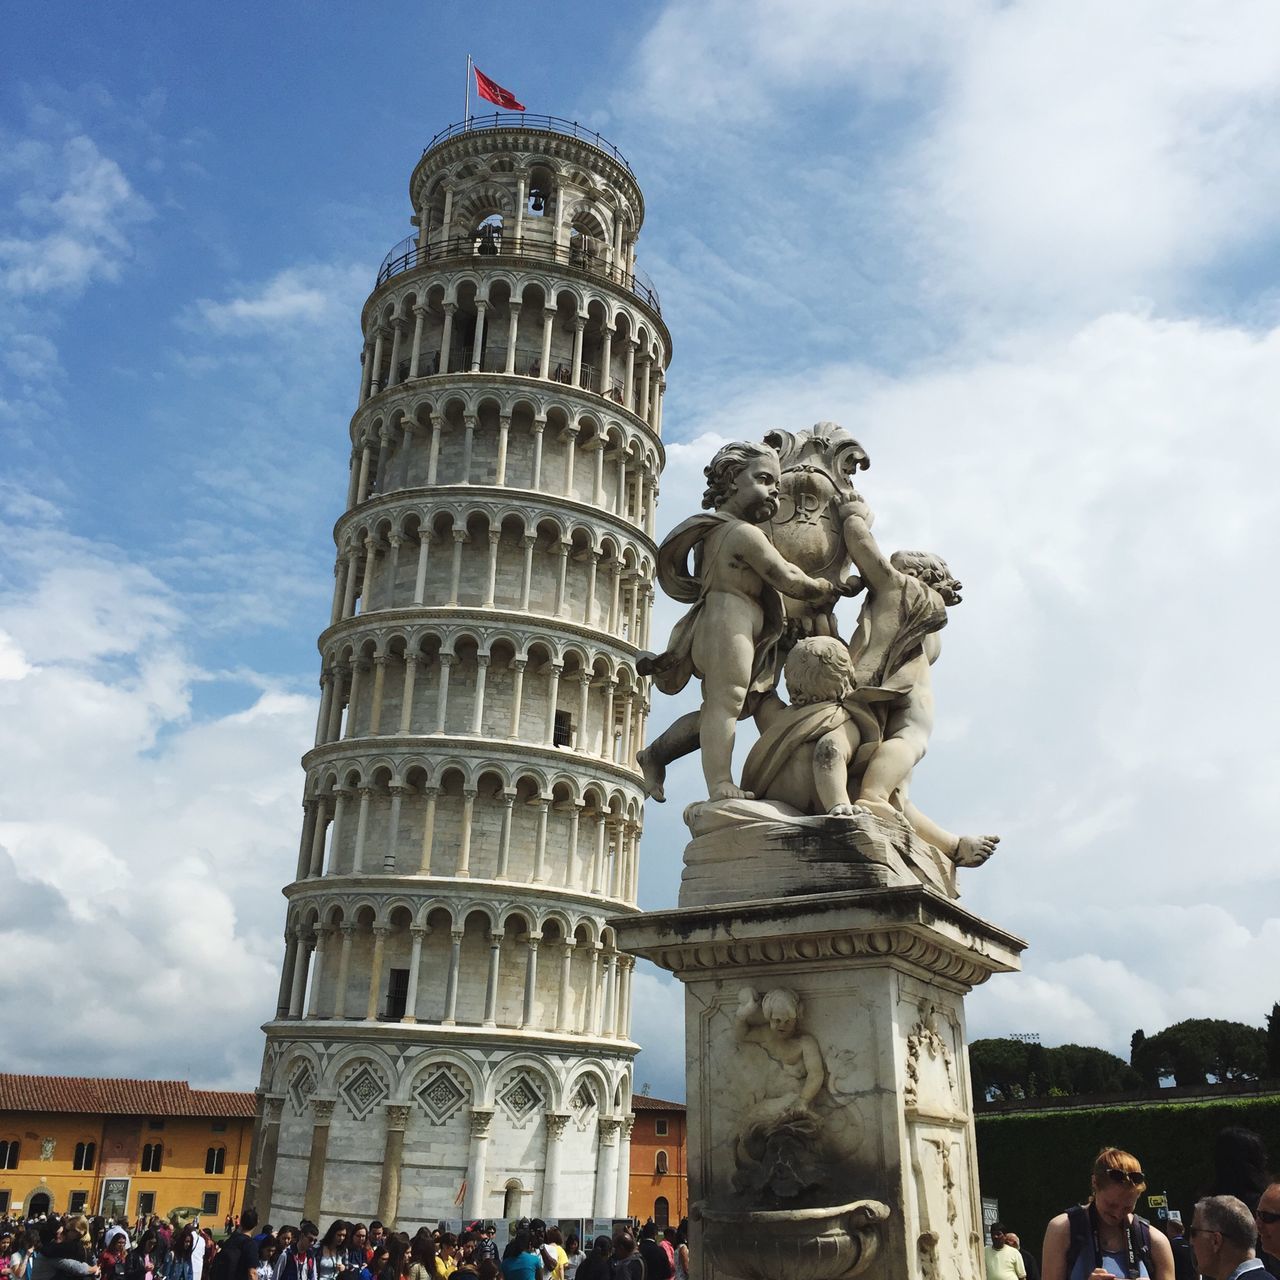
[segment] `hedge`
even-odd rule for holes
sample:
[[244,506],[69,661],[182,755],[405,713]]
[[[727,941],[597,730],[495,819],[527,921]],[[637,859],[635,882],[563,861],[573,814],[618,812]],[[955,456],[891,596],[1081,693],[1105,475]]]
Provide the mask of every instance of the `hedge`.
[[[1088,1196],[1091,1165],[1101,1146],[1114,1145],[1134,1153],[1142,1163],[1151,1193],[1167,1193],[1171,1210],[1180,1210],[1186,1223],[1196,1199],[1208,1192],[1212,1180],[1214,1137],[1225,1126],[1243,1126],[1261,1134],[1274,1160],[1280,1159],[1280,1094],[1264,1097],[1169,1103],[1149,1102],[1137,1105],[977,1115],[976,1133],[982,1195],[998,1199],[1000,1219],[1021,1236],[1023,1245],[1037,1254],[1048,1219]],[[1153,1217],[1142,1200],[1137,1212]]]

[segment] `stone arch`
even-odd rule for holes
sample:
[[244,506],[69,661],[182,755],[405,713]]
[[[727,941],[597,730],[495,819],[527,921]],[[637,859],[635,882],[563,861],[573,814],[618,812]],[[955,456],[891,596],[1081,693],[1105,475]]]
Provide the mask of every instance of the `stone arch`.
[[395,1099],[401,1103],[410,1101],[416,1088],[430,1078],[436,1069],[443,1065],[453,1068],[470,1086],[471,1094],[467,1104],[473,1106],[480,1105],[485,1095],[485,1080],[480,1066],[464,1053],[446,1048],[433,1046],[424,1056],[423,1060],[417,1062],[402,1076]]
[[519,1052],[502,1059],[486,1081],[485,1105],[498,1105],[499,1100],[513,1078],[525,1073],[534,1082],[542,1087],[543,1110],[560,1111],[562,1090],[556,1072],[550,1063],[542,1056],[526,1052]]

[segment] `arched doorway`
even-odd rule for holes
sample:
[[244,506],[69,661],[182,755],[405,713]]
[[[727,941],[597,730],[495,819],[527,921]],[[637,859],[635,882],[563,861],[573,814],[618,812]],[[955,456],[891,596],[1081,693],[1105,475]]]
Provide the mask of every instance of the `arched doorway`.
[[653,1215],[656,1226],[663,1229],[670,1225],[669,1204],[667,1197],[661,1196],[656,1198],[654,1205]]
[[50,1194],[43,1192],[38,1192],[30,1197],[27,1208],[27,1217],[35,1217],[41,1215],[48,1215],[51,1211],[52,1202]]

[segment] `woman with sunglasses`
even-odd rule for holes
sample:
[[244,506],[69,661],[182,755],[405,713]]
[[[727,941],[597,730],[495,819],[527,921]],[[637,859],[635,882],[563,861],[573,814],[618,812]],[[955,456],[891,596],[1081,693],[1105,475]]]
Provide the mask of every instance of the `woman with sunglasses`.
[[1174,1280],[1174,1263],[1171,1246],[1162,1232],[1151,1230],[1148,1224],[1133,1213],[1147,1182],[1137,1157],[1117,1148],[1107,1147],[1098,1154],[1092,1169],[1092,1193],[1086,1206],[1076,1206],[1049,1221],[1042,1252],[1042,1280],[1106,1280],[1110,1277],[1147,1277],[1151,1280]]

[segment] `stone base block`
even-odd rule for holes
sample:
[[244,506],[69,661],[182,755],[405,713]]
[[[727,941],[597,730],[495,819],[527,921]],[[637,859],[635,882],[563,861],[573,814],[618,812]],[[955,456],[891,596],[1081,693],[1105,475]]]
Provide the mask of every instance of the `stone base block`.
[[918,884],[709,907],[693,907],[614,920],[622,946],[675,973],[685,985],[689,1121],[689,1171],[694,1260],[701,1280],[830,1280],[857,1275],[890,1280],[977,1280],[983,1276],[980,1209],[963,1006],[964,994],[993,973],[1018,969],[1022,941],[971,915],[941,893]]
[[715,905],[741,897],[746,885],[768,886],[771,896],[790,897],[856,889],[924,884],[953,899],[956,895],[955,867],[949,858],[915,834],[903,820],[883,820],[863,811],[847,817],[807,816],[776,801],[729,800],[700,802],[687,807],[683,817],[693,837],[686,849],[679,899],[680,907]]

